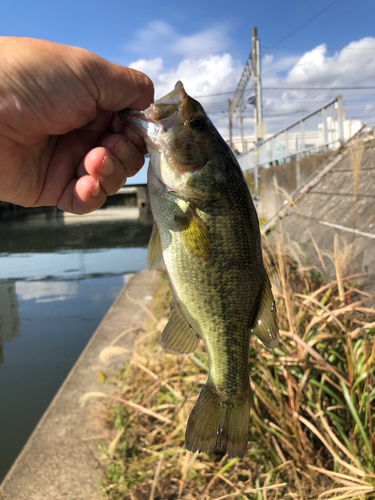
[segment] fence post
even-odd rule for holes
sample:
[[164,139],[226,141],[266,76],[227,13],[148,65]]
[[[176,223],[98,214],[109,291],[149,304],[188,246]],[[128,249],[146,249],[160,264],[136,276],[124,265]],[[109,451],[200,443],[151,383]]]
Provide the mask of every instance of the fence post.
[[338,106],[337,110],[338,130],[338,140],[342,143],[344,142],[344,138],[343,109],[343,99],[341,94],[338,98],[337,105]]
[[324,153],[328,148],[327,143],[328,145],[328,133],[327,114],[327,108],[323,108],[322,112],[323,126],[323,149]]
[[300,163],[300,154],[297,154],[296,161],[296,189],[298,189],[301,184],[301,180]]
[[288,130],[285,130],[284,137],[284,152],[285,162],[288,162],[289,151],[288,146]]
[[271,141],[271,165],[274,166],[274,162],[276,165],[276,159],[275,142],[275,138],[273,137]]

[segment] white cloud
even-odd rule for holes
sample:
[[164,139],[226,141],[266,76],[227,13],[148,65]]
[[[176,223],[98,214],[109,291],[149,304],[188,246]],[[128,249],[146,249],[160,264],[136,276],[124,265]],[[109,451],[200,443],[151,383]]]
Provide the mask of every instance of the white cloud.
[[290,55],[283,57],[279,59],[275,59],[274,54],[266,54],[262,59],[262,71],[263,77],[268,74],[270,76],[282,72],[289,70],[299,61],[300,57],[296,55]]
[[153,59],[139,59],[138,61],[130,63],[129,67],[137,70],[147,74],[151,79],[155,83],[164,70],[163,63],[163,59],[160,57]]
[[208,95],[222,92],[231,91],[237,83],[242,67],[241,65],[235,62],[229,54],[224,54],[220,55],[211,55],[195,59],[185,59],[177,65],[177,67],[162,71],[155,80],[156,92],[157,96],[160,97],[171,90],[176,82],[180,80],[183,82],[187,92],[194,96],[204,95]]
[[[365,113],[372,109],[367,99],[374,99],[375,91],[335,90],[336,91],[319,90],[323,87],[358,87],[375,86],[375,38],[367,37],[349,44],[340,51],[330,55],[325,43],[320,45],[298,57],[292,56],[282,57],[275,61],[273,55],[267,55],[263,60],[263,87],[299,87],[320,88],[316,91],[303,91],[293,90],[281,92],[264,92],[264,113],[269,124],[269,129],[274,132],[324,104],[339,94],[343,95],[348,118],[354,118],[365,119]],[[286,70],[286,74],[281,73]]]
[[375,38],[368,37],[359,41],[353,42],[332,56],[327,56],[327,46],[323,44],[304,54],[289,72],[286,81],[291,84],[325,85],[329,84],[333,86],[345,85],[346,86],[366,86],[366,83],[370,82],[374,83],[375,73],[375,60],[374,56],[375,46]]
[[192,34],[187,36],[178,34],[173,27],[164,21],[157,20],[149,23],[146,28],[138,31],[134,39],[125,45],[126,50],[139,54],[163,54],[163,57],[170,55],[184,56],[194,54],[200,54],[204,52],[220,52],[224,50],[229,42],[228,35],[229,25],[221,24],[206,30]]
[[223,25],[189,36],[178,37],[174,46],[174,52],[182,54],[192,54],[201,53],[204,51],[208,51],[213,50],[217,52],[224,50],[227,45],[227,33],[226,35],[227,27]]
[[[155,87],[155,97],[159,98],[171,91],[178,80],[182,81],[187,92],[193,97],[197,97],[217,127],[221,129],[221,133],[227,134],[227,118],[225,115],[223,126],[215,114],[227,109],[227,100],[230,96],[230,94],[236,86],[242,70],[242,64],[232,58],[230,54],[223,54],[219,55],[209,55],[196,58],[184,58],[176,67],[168,68],[164,67],[160,58],[154,59],[148,61],[143,59],[131,63],[130,67],[144,72],[150,76],[154,83]],[[226,92],[230,93],[226,96],[216,96],[214,95]],[[207,98],[200,97],[206,95],[211,96]]]
[[156,43],[159,48],[168,47],[170,39],[176,36],[172,27],[162,21],[153,21],[144,29],[138,31],[134,40],[125,45],[126,49],[133,52],[138,53],[148,52],[154,48]]
[[[149,25],[147,29],[139,32],[133,45],[137,45],[140,52],[145,51],[148,45],[154,41],[155,48],[169,46],[165,57],[142,58],[134,62],[130,66],[148,74],[155,83],[156,99],[171,91],[178,80],[182,81],[188,93],[199,100],[210,116],[215,125],[224,136],[228,135],[227,101],[236,87],[245,61],[238,61],[230,53],[220,53],[220,47],[228,46],[228,27],[217,27],[187,36],[181,36],[169,25],[160,21],[155,21]],[[262,87],[313,87],[375,86],[375,37],[367,37],[349,44],[341,50],[332,54],[324,43],[302,54],[289,53],[285,56],[267,54],[262,59]],[[303,115],[319,107],[340,93],[343,94],[348,118],[358,118],[364,121],[366,113],[374,110],[368,100],[374,101],[375,91],[356,93],[344,90],[330,91],[321,90],[312,92],[292,90],[273,92],[267,91],[263,92],[263,109],[265,120],[271,133],[297,120]],[[253,107],[247,107],[244,118],[245,134],[253,134]],[[168,56],[172,53],[181,55],[180,60],[173,64]],[[194,57],[186,55],[198,50],[202,53],[207,51],[206,55]],[[209,54],[210,44],[218,49],[216,54]],[[239,124],[234,120],[235,134],[239,135]],[[211,94],[222,94],[228,92],[228,95],[216,96]],[[206,98],[198,97],[204,95],[212,95]]]
[[[229,30],[229,24],[220,24],[205,30],[185,35],[178,34],[173,27],[163,21],[153,21],[137,33],[133,41],[127,44],[126,49],[138,54],[148,54],[148,59],[143,57],[133,62],[129,66],[145,73],[153,80],[155,87],[155,97],[159,98],[171,91],[178,80],[182,81],[187,92],[194,97],[229,92],[228,96],[203,98],[198,99],[222,133],[227,133],[227,117],[223,119],[214,115],[227,109],[227,100],[233,90],[236,86],[244,65],[223,50],[230,45]],[[220,121],[225,122],[225,128],[221,127]]]

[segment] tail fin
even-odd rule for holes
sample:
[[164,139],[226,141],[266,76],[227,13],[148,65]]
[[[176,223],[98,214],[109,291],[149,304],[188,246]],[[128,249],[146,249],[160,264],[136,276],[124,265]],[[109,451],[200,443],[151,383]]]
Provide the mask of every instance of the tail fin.
[[231,456],[242,458],[246,453],[249,430],[250,392],[250,387],[246,392],[237,395],[224,397],[219,395],[212,384],[207,383],[203,388],[196,404],[192,411],[188,421],[186,432],[186,448],[191,451],[208,452],[217,450],[221,450],[227,453]]

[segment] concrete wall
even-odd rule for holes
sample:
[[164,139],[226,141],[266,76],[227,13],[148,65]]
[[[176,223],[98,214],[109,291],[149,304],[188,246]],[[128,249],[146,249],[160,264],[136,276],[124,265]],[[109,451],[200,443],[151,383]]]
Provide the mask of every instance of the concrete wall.
[[260,201],[257,207],[258,215],[260,219],[267,219],[274,215],[283,205],[286,197],[282,192],[276,192],[274,180],[275,178],[279,187],[289,195],[300,186],[326,159],[332,153],[328,152],[323,154],[315,155],[301,159],[298,163],[295,161],[285,164],[276,166],[261,170],[259,183],[260,187]]

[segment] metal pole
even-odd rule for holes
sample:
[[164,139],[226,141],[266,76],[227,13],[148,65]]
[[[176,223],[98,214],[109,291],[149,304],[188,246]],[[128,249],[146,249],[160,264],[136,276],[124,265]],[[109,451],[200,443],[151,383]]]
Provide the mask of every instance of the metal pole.
[[301,120],[300,124],[301,140],[300,150],[306,149],[305,148],[305,124],[304,120]]
[[328,148],[328,132],[327,113],[327,109],[326,107],[322,109],[323,128],[323,151],[326,151]]
[[256,205],[258,196],[259,184],[258,174],[259,154],[258,148],[259,144],[259,140],[257,137],[258,133],[259,113],[259,109],[258,102],[259,104],[258,93],[258,67],[257,44],[257,28],[253,26],[252,31],[252,53],[253,67],[252,69],[254,85],[255,96],[254,107],[254,132],[256,140],[256,145],[257,149],[255,153],[254,172],[254,186],[256,195],[254,200]]
[[337,121],[338,119],[338,140],[342,143],[344,142],[344,138],[343,113],[343,99],[341,94],[338,98]]
[[300,163],[300,154],[297,154],[296,159],[296,188],[297,190],[300,186],[301,184],[301,180]]
[[262,99],[261,78],[261,72],[260,51],[260,47],[259,40],[260,39],[256,38],[256,52],[257,60],[256,58],[257,76],[257,103],[258,117],[258,121],[259,123],[263,123],[262,111]]
[[288,139],[288,132],[287,129],[284,133],[284,154],[285,160],[287,163],[289,154]]
[[[255,108],[255,129],[259,121],[258,98],[258,76],[257,53],[257,28],[253,26],[252,31],[252,46],[253,58],[252,56],[253,63],[253,67],[252,69],[254,85],[255,95],[254,110]],[[256,132],[255,130],[255,135],[257,135]]]
[[244,137],[243,128],[243,112],[242,107],[239,112],[240,123],[241,137],[242,149],[242,153],[246,152],[245,151]]
[[229,128],[229,145],[231,149],[232,147],[232,139],[233,141],[232,134],[232,116],[231,101],[232,100],[228,99],[228,110]]

